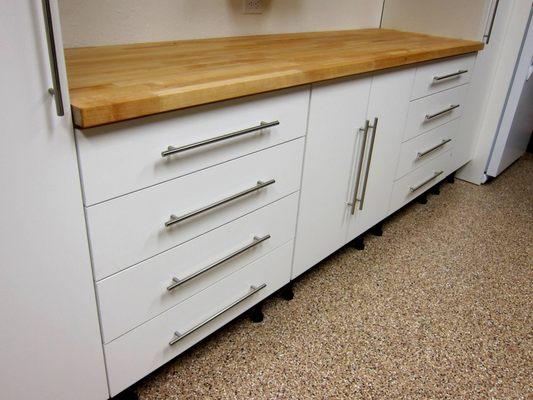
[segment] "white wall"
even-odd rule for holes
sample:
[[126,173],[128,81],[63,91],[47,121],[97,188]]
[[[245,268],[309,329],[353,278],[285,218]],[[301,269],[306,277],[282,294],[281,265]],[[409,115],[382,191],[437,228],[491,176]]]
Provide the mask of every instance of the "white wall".
[[242,0],[59,0],[64,41],[65,47],[114,44],[239,35],[351,29],[371,27],[379,27],[383,0],[265,0],[267,10],[261,15],[245,15],[242,11]]
[[412,31],[436,35],[476,40],[481,40],[484,28],[490,0],[385,0],[385,4],[382,27]]

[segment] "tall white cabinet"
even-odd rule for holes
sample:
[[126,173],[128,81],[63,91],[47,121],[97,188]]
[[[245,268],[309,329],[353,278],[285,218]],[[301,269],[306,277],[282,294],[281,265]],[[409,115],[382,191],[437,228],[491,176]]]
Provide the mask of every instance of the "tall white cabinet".
[[[0,150],[0,181],[2,190],[0,213],[0,282],[2,327],[0,331],[0,383],[3,399],[16,400],[42,399],[47,400],[95,400],[108,398],[108,394],[81,195],[65,77],[61,50],[57,52],[60,77],[63,88],[65,116],[57,116],[54,102],[48,91],[52,83],[41,1],[11,1],[0,14],[1,80],[2,94],[0,101],[2,131]],[[57,23],[57,4],[51,2],[57,49],[61,49],[60,29]]]

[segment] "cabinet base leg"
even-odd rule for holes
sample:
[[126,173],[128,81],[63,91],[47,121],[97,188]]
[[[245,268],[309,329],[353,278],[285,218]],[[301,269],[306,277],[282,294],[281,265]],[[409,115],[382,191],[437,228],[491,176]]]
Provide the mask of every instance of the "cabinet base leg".
[[452,174],[450,175],[446,178],[445,179],[446,182],[451,184],[455,183],[455,174]]
[[427,201],[427,196],[428,195],[424,194],[420,196],[416,199],[416,201],[417,203],[425,205],[426,203],[427,205],[428,199]]
[[440,193],[440,185],[436,184],[438,185],[436,185],[430,189],[430,193],[434,195],[439,195]]
[[292,281],[287,284],[281,289],[281,297],[285,300],[289,301],[293,299],[294,297],[293,286]]
[[111,399],[112,400],[139,400],[139,398],[137,394],[131,389],[127,389],[125,390],[116,396]]
[[357,237],[350,242],[350,246],[356,249],[357,250],[364,250],[365,246],[364,243],[364,239],[362,236],[358,236],[360,237]]
[[383,234],[383,229],[382,224],[377,224],[369,230],[370,233],[375,236],[381,237]]
[[262,311],[262,307],[263,303],[261,302],[252,307],[250,311],[250,317],[252,322],[255,323],[259,323],[263,321],[264,317],[264,315]]

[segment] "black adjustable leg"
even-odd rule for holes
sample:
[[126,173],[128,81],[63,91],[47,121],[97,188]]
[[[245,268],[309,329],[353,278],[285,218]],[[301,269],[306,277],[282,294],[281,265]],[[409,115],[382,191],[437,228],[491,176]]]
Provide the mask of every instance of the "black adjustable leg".
[[139,400],[139,398],[135,391],[134,391],[131,389],[127,389],[125,390],[116,396],[111,399],[113,400]]
[[365,246],[364,244],[364,240],[363,236],[358,236],[350,242],[350,246],[356,249],[357,250],[364,250]]
[[445,179],[447,183],[453,184],[455,181],[455,174],[452,174],[450,175]]
[[423,205],[427,204],[427,194],[424,194],[417,197],[416,202],[420,204],[424,204]]
[[370,233],[375,236],[379,236],[379,237],[383,235],[383,231],[382,224],[377,224],[369,230]]
[[440,185],[438,184],[434,186],[430,189],[430,193],[434,195],[439,195],[440,193]]
[[250,317],[253,323],[259,323],[263,321],[264,317],[262,310],[262,308],[263,302],[261,302],[252,307],[250,311]]
[[281,297],[286,300],[289,301],[293,299],[294,297],[293,286],[292,281],[287,284],[281,289]]

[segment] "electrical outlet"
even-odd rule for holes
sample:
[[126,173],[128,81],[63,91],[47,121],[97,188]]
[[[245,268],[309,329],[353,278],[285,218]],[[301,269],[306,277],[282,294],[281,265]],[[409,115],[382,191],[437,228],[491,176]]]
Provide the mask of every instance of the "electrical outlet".
[[262,0],[244,0],[244,3],[243,10],[245,14],[259,14],[263,13],[264,9],[264,1]]

